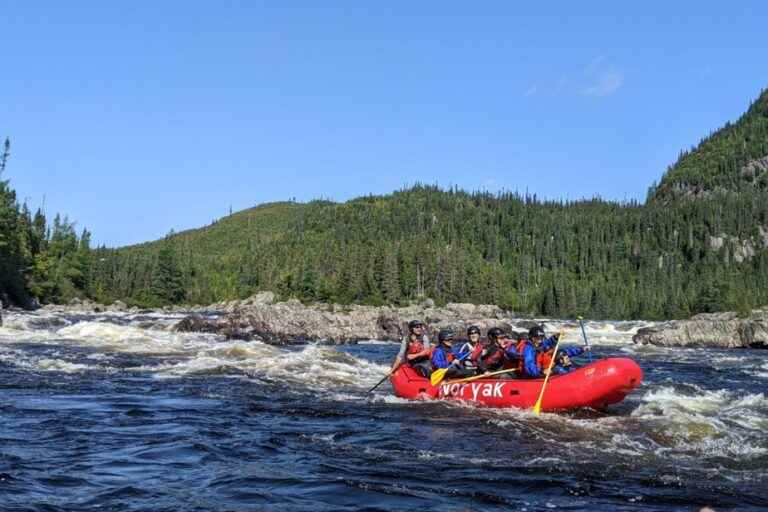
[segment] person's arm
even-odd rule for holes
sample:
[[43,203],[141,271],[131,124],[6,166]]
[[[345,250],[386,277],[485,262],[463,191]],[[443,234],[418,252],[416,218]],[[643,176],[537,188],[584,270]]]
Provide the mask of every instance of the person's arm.
[[583,347],[573,346],[569,347],[565,347],[560,349],[560,351],[564,353],[570,357],[574,357],[582,355],[585,351]]
[[421,351],[416,353],[407,355],[405,360],[412,361],[425,357],[430,358],[432,353],[432,349],[429,345],[428,338],[427,340],[425,336],[424,344],[425,348]]
[[529,345],[525,347],[523,356],[524,358],[524,365],[526,373],[529,377],[533,377],[536,378],[542,376],[542,373],[538,366],[536,354],[536,350],[533,346]]
[[392,366],[393,371],[402,364],[406,353],[408,341],[408,337],[403,337],[400,347],[399,351]]
[[538,350],[545,351],[549,350],[555,346],[558,340],[559,335],[552,335],[542,341]]

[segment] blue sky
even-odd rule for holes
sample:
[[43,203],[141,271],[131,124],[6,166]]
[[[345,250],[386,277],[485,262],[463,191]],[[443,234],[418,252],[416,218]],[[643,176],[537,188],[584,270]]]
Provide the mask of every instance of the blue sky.
[[159,238],[169,231],[204,225],[228,212],[275,200],[326,198],[340,201],[368,193],[384,194],[417,181],[469,189],[526,190],[547,197],[572,199],[596,195],[612,199],[644,199],[647,188],[688,147],[720,125],[739,116],[768,83],[766,24],[768,5],[764,2],[546,2],[524,7],[521,2],[341,2],[83,2],[7,2],[0,19],[0,135],[12,138],[13,154],[6,174],[19,194],[36,207],[44,198],[47,212],[62,211],[93,232],[95,241],[112,246]]

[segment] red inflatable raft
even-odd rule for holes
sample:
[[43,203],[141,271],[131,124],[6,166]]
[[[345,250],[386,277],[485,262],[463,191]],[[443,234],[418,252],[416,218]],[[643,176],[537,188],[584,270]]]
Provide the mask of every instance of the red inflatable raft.
[[[642,383],[643,371],[633,360],[626,358],[608,358],[584,366],[564,375],[553,376],[549,379],[542,403],[542,410],[547,411],[563,410],[587,407],[600,408],[619,402]],[[396,396],[409,399],[446,399],[471,401],[489,407],[506,407],[531,408],[536,404],[544,379],[504,379],[486,378],[465,382],[445,381],[433,387],[429,380],[417,374],[413,368],[403,365],[390,378]]]

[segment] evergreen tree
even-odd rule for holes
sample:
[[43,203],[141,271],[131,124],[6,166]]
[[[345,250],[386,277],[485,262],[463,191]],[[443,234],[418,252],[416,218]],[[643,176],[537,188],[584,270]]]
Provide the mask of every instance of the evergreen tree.
[[151,281],[151,292],[154,298],[162,304],[177,304],[184,300],[185,294],[182,277],[182,274],[177,265],[173,248],[170,242],[166,241],[165,245],[159,251],[157,257],[157,263]]

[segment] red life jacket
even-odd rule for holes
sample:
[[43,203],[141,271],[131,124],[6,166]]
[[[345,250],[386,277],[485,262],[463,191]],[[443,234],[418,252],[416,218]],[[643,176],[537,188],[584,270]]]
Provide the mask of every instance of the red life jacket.
[[498,345],[493,344],[489,344],[488,348],[488,353],[484,356],[481,355],[483,362],[487,367],[491,367],[499,364],[503,362],[504,356],[504,349]]
[[525,347],[529,345],[529,340],[519,340],[517,344],[516,349],[518,354],[517,369],[517,374],[520,376],[525,375],[524,353]]
[[469,357],[469,358],[475,365],[476,367],[478,359],[480,356],[482,352],[484,347],[483,347],[482,343],[478,342],[474,347]]
[[415,354],[421,352],[425,349],[423,342],[423,337],[416,340],[410,339],[407,346],[407,355]]
[[537,353],[537,364],[542,371],[545,371],[549,369],[554,353],[554,349],[547,350],[549,351],[541,352]]

